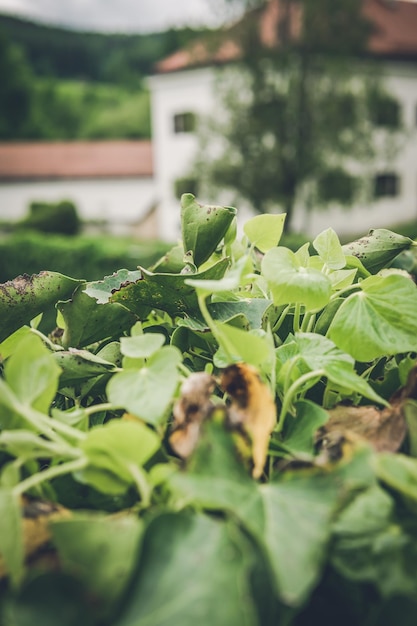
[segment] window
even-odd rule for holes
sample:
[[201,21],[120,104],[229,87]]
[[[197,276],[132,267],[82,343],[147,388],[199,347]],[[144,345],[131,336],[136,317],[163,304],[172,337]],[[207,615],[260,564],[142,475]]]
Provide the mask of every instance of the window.
[[375,177],[374,184],[374,197],[377,198],[391,197],[395,197],[399,195],[399,177],[394,173],[386,173],[384,174],[380,174]]
[[176,198],[180,199],[184,193],[190,193],[194,195],[194,196],[198,195],[198,181],[194,178],[189,177],[187,178],[180,178],[175,181],[174,185],[174,189]]
[[175,114],[173,119],[174,125],[174,131],[177,135],[177,133],[189,133],[195,131],[196,121],[196,117],[194,113],[190,112],[182,112],[184,113]]

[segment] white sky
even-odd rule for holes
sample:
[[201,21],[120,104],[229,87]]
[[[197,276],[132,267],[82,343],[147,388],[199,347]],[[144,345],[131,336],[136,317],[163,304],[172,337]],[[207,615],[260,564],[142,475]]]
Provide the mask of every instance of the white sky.
[[[84,30],[138,32],[163,30],[169,26],[192,25],[213,25],[223,22],[220,8],[221,4],[220,0],[0,0],[0,12],[10,13],[57,25],[62,25]],[[417,0],[407,0],[413,2]]]
[[170,26],[191,25],[213,25],[219,22],[219,4],[214,0],[0,0],[0,12],[13,14],[56,25],[63,25],[85,30],[138,32],[162,30]]

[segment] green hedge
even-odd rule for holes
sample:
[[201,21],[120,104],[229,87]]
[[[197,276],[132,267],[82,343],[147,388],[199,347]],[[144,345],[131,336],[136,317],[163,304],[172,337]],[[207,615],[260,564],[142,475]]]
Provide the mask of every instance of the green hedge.
[[108,237],[81,237],[71,238],[55,235],[45,235],[27,232],[14,234],[0,240],[0,284],[24,273],[33,274],[46,269],[59,272],[77,278],[83,278],[87,280],[97,280],[122,268],[135,269],[139,264],[145,267],[152,265],[156,260],[166,252],[168,246],[160,242],[138,242],[122,238]]
[[32,202],[29,207],[29,213],[18,225],[18,229],[28,229],[46,233],[51,233],[67,235],[74,235],[78,234],[81,228],[81,222],[75,206],[73,202],[64,199],[63,201],[51,203],[45,202]]

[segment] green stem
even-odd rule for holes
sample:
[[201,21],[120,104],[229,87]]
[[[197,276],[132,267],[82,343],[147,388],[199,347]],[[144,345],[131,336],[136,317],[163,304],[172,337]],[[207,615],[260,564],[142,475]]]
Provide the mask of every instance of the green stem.
[[285,319],[287,315],[291,308],[291,305],[287,305],[282,312],[274,325],[271,332],[275,333],[278,331]]
[[294,333],[296,333],[300,331],[300,321],[301,309],[301,305],[300,303],[296,303],[294,312],[293,325],[293,329]]
[[[17,409],[20,415],[39,432],[58,445],[66,445],[67,443],[53,428],[51,418],[31,407],[30,406],[20,405]],[[55,425],[54,421],[53,425]]]
[[311,379],[323,376],[324,372],[321,370],[315,370],[317,371],[310,372],[303,375],[294,382],[290,387],[284,397],[284,402],[283,402],[277,425],[275,429],[276,432],[281,432],[282,430],[285,419],[287,413],[290,412],[290,408],[293,402],[293,399],[299,390]]
[[332,301],[347,293],[353,289],[361,289],[360,285],[356,283],[355,283],[336,292],[330,297],[330,301]]
[[316,315],[315,313],[307,312],[306,312],[303,319],[301,326],[301,332],[310,332],[312,327],[315,323]]
[[134,480],[139,494],[141,498],[141,502],[142,508],[146,508],[150,506],[151,500],[152,488],[147,481],[145,471],[133,464],[129,464],[128,467],[131,474]]
[[235,362],[234,350],[233,346],[225,335],[221,332],[220,328],[216,325],[209,312],[206,303],[207,293],[203,292],[198,294],[198,301],[201,313],[204,319],[212,333],[214,337],[218,343],[223,349],[227,357],[231,362]]
[[15,496],[19,496],[36,486],[47,480],[50,480],[58,476],[80,470],[86,467],[87,463],[87,459],[83,456],[83,457],[58,465],[52,466],[45,470],[37,473],[29,477],[21,482],[13,488],[13,493]]
[[83,409],[85,413],[89,416],[96,413],[101,412],[109,411],[114,409],[114,406],[110,403],[100,403],[102,404],[90,405],[90,406]]

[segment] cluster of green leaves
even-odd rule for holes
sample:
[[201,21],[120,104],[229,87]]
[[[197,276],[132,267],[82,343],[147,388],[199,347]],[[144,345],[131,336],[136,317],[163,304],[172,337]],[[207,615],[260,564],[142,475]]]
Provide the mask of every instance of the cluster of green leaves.
[[[242,240],[236,237],[236,209],[201,205],[189,194],[182,197],[183,244],[170,251],[153,269],[122,270],[99,281],[88,283],[51,272],[19,278],[0,286],[0,568],[9,574],[0,591],[0,623],[86,624],[124,626],[217,624],[227,626],[308,625],[317,621],[374,625],[397,623],[399,608],[414,623],[417,616],[415,567],[417,528],[417,402],[410,398],[405,405],[409,434],[400,453],[378,453],[364,441],[354,441],[335,459],[318,458],[313,434],[330,419],[327,410],[339,403],[388,405],[392,393],[402,386],[417,362],[417,287],[403,271],[386,269],[400,252],[414,245],[410,239],[382,229],[343,247],[331,228],[294,252],[280,245],[285,215],[260,215],[246,222]],[[219,406],[203,424],[198,444],[186,464],[174,455],[168,441],[173,407],[180,394],[180,383],[194,372],[218,373],[233,362],[253,365],[275,397],[278,419],[270,440],[269,457],[261,480],[255,482],[224,419],[219,388],[215,392]],[[25,539],[21,513],[21,496],[52,501],[72,512],[51,520],[49,548],[57,552],[58,572],[45,563],[25,564]],[[53,328],[46,328],[51,308],[56,312]]]

